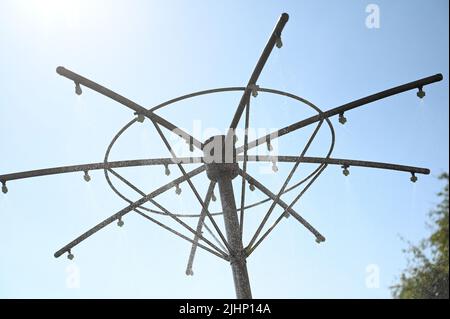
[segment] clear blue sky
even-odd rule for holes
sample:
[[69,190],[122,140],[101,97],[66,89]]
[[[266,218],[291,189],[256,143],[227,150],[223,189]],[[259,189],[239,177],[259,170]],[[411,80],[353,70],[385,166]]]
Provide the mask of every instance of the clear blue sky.
[[[333,118],[337,136],[334,157],[361,159],[428,167],[432,172],[430,176],[420,176],[417,184],[411,184],[407,173],[356,168],[345,179],[339,167],[329,167],[295,208],[326,236],[327,241],[319,246],[308,232],[292,218],[284,220],[247,261],[254,298],[390,298],[390,289],[406,264],[403,237],[415,243],[428,234],[427,215],[438,201],[436,194],[443,185],[435,178],[448,168],[448,68],[448,1],[372,1],[380,7],[380,29],[368,29],[365,23],[367,1],[153,1],[34,1],[0,0],[0,174],[40,168],[102,161],[106,148],[114,134],[134,116],[130,110],[86,88],[81,98],[74,94],[73,83],[57,75],[54,69],[61,64],[148,107],[189,92],[216,87],[245,85],[273,27],[282,11],[291,15],[283,33],[284,48],[273,52],[259,81],[261,86],[285,90],[306,98],[324,110],[387,88],[441,72],[445,81],[426,87],[426,99],[420,101],[412,91],[347,112],[348,123],[343,127]],[[52,257],[55,251],[89,228],[127,205],[107,187],[102,171],[91,172],[92,182],[85,183],[81,173],[42,177],[8,183],[9,194],[0,196],[0,297],[65,298],[95,297],[156,298],[234,298],[231,269],[227,263],[201,251],[197,255],[192,278],[184,274],[191,245],[133,213],[126,216],[123,229],[112,224],[74,249],[75,260]],[[158,112],[189,131],[195,120],[201,120],[203,128],[224,128],[230,121],[240,97],[236,92],[176,104]],[[252,102],[252,127],[275,128],[300,120],[311,113],[302,106],[286,99],[262,94]],[[148,120],[143,124],[134,126],[118,143],[110,157],[115,160],[169,156]],[[163,169],[140,168],[120,171],[148,192],[168,181]],[[172,190],[160,198],[161,203],[178,212],[198,212],[200,207],[184,184],[183,193],[177,198]],[[278,174],[267,174],[256,164],[248,169],[276,193],[288,171],[289,165],[281,165]],[[279,154],[296,155],[311,130],[307,129],[279,141]],[[245,236],[246,242],[267,209],[266,205],[248,212]],[[310,156],[323,156],[330,134],[324,128],[310,151]],[[75,266],[80,272],[80,288],[67,288],[68,274]],[[372,274],[370,265],[375,265],[379,275],[379,288],[367,287],[366,280]],[[195,179],[203,195],[208,184],[205,176]],[[265,197],[254,191],[247,199],[252,202]],[[302,165],[296,180],[313,167]],[[216,201],[211,210],[217,211],[220,205]],[[140,197],[127,190],[133,200]],[[172,177],[180,174],[172,167]]]

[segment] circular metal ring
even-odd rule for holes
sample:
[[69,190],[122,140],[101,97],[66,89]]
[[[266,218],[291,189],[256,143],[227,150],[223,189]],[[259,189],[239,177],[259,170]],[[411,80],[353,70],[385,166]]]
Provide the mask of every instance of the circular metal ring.
[[[181,101],[199,96],[217,93],[245,91],[246,87],[227,87],[223,88],[218,88],[200,91],[188,94],[169,100],[149,109],[149,111],[154,111],[175,103]],[[307,100],[291,93],[286,92],[274,89],[264,88],[259,88],[258,91],[287,97],[298,101],[308,106],[314,110],[319,114],[323,114],[323,111]],[[104,163],[108,163],[109,155],[112,148],[120,136],[138,120],[135,118],[122,127],[114,137],[105,152]],[[320,164],[317,168],[305,178],[284,190],[283,195],[295,189],[316,175],[320,175],[328,164]],[[116,194],[125,201],[130,204],[134,202],[124,195],[115,187],[110,178],[109,173],[107,168],[105,168],[104,173],[107,183]],[[331,156],[335,143],[335,133],[334,128],[329,118],[325,118],[326,121],[331,133],[331,141],[328,153],[325,158],[329,158]],[[263,200],[255,202],[244,207],[244,210],[255,207],[271,200],[273,200],[269,197]],[[167,216],[167,214],[161,211],[150,209],[142,205],[137,207],[148,212]],[[182,214],[173,214],[178,217],[199,217],[201,214],[191,214],[186,213]],[[210,214],[212,215],[220,215],[224,212],[216,212]]]

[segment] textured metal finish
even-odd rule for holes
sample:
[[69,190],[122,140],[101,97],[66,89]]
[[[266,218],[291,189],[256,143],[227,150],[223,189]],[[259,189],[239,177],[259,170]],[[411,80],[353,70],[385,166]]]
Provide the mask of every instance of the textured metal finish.
[[[324,112],[310,102],[291,93],[260,87],[257,81],[274,47],[282,48],[281,33],[289,17],[284,12],[276,25],[245,87],[234,87],[211,89],[192,93],[175,98],[148,109],[80,75],[62,67],[57,67],[57,73],[73,81],[76,94],[82,94],[82,86],[87,87],[116,101],[133,110],[136,117],[125,125],[113,138],[106,151],[103,163],[97,163],[51,168],[0,175],[3,193],[8,193],[6,182],[19,179],[71,172],[83,172],[85,181],[91,180],[89,171],[103,169],[107,183],[115,193],[128,203],[129,205],[98,224],[56,252],[55,258],[66,252],[71,260],[74,256],[71,249],[107,225],[117,220],[119,227],[123,225],[122,217],[132,210],[140,215],[192,244],[186,274],[193,274],[192,267],[197,247],[231,263],[237,298],[252,298],[246,263],[247,258],[268,236],[284,217],[292,216],[311,232],[315,237],[317,242],[325,241],[325,237],[292,208],[329,165],[338,165],[344,168],[344,174],[348,175],[350,166],[366,167],[409,172],[414,183],[417,179],[416,174],[430,174],[429,170],[424,168],[385,163],[356,160],[331,158],[335,143],[335,132],[330,118],[338,114],[340,124],[346,123],[345,112],[360,106],[413,89],[418,89],[417,97],[425,97],[424,86],[442,80],[442,75],[438,74],[380,92]],[[213,143],[215,136],[203,143],[153,112],[168,105],[204,94],[241,91],[242,95],[226,135],[217,137],[222,143],[219,149]],[[305,119],[249,142],[247,132],[249,127],[250,105],[251,96],[256,97],[259,92],[281,95],[298,101],[316,111],[317,115]],[[153,123],[162,141],[170,153],[171,158],[148,159],[121,161],[109,161],[110,151],[120,136],[136,122],[144,122],[146,117]],[[123,167],[152,166],[150,165],[162,165],[167,176],[170,172],[169,166],[176,165],[183,175],[147,194],[113,169]],[[303,149],[298,156],[258,156],[248,155],[248,150],[264,143],[270,148],[272,140],[314,123],[319,124]],[[274,171],[278,170],[275,162],[295,163],[280,190],[275,194],[247,173],[247,163],[252,161],[261,162],[272,162]],[[185,182],[188,184],[201,206],[201,213],[179,214],[172,213],[154,199],[158,195],[174,187],[178,195],[181,191],[180,184]],[[245,248],[242,241],[245,210],[260,205],[272,199],[272,204],[249,243]],[[306,153],[324,121],[330,129],[331,141],[325,157],[306,157]],[[175,153],[161,129],[160,125],[188,142],[190,151],[195,147],[203,151],[204,157],[178,157]],[[192,239],[148,215],[144,211],[169,217],[194,235]],[[206,171],[207,176],[211,181],[203,201],[190,178]],[[293,185],[289,185],[296,169],[301,164],[319,164],[316,168],[304,178]],[[110,174],[142,196],[139,200],[133,201],[119,191],[110,179]],[[268,198],[245,206],[246,181],[252,190],[256,187]],[[244,145],[235,148],[235,132],[245,108],[246,111]],[[209,206],[216,182],[218,185],[223,212],[209,213]],[[236,208],[232,180],[238,175],[242,176],[240,208]],[[263,234],[259,236],[276,204],[285,210]],[[289,204],[281,200],[281,196],[300,187],[304,186]],[[226,238],[212,216],[222,214],[224,219]],[[180,217],[199,217],[195,230],[183,221]],[[218,243],[218,247],[202,235],[203,226]],[[183,164],[204,164],[190,172],[185,171]],[[212,224],[220,240],[215,235],[205,222],[206,215]],[[157,210],[143,206],[148,202],[156,206]],[[213,154],[218,150],[224,155],[217,159]],[[236,214],[240,210],[240,219]],[[242,163],[243,170],[238,166]]]
[[[189,275],[193,275],[193,269],[192,269],[199,238],[200,238],[202,232],[202,228],[204,224],[204,220],[206,216],[206,209],[202,209],[202,211],[197,225],[195,237],[194,237],[188,262],[186,270],[186,274]],[[207,209],[208,207],[215,187],[216,182],[212,181],[211,180],[204,202]]]
[[[156,202],[152,197],[148,200],[153,203],[156,206],[163,210],[163,212],[172,218],[179,224],[185,228],[196,236],[204,241],[211,246],[211,247],[224,256],[227,256],[227,254],[208,240],[203,237],[201,233],[196,232],[189,226],[184,222],[172,213],[166,209],[160,204]],[[139,193],[140,195],[145,197],[146,195],[135,186],[118,173],[112,170],[110,170],[113,174],[131,188]]]
[[[299,129],[320,121],[321,120],[337,115],[342,114],[346,111],[371,103],[384,98],[418,88],[430,84],[441,81],[443,78],[442,74],[437,74],[432,76],[404,84],[378,93],[365,97],[343,105],[326,111],[322,114],[310,117],[278,130],[249,143],[248,148],[250,149],[259,145],[264,144],[267,139],[272,139],[277,138]],[[241,153],[243,151],[243,147],[237,149],[237,153]]]
[[249,99],[245,112],[246,112],[245,119],[244,143],[244,157],[242,167],[243,165],[243,174],[241,184],[241,201],[240,216],[239,220],[240,224],[240,229],[241,237],[243,234],[244,217],[245,207],[245,197],[246,187],[245,189],[246,181],[245,176],[247,169],[248,147],[247,149],[248,141],[249,118],[250,116],[250,101]]
[[[270,207],[256,231],[251,240],[248,246],[251,247],[256,240],[258,236],[271,214],[276,205],[278,200],[284,192],[289,182],[300,164],[301,158],[303,158],[311,145],[315,137],[319,131],[323,121],[320,121],[313,133],[308,140],[306,144],[301,152],[289,174],[282,186],[276,197]],[[244,178],[245,172],[242,172]]]
[[239,165],[236,161],[236,151],[233,141],[228,143],[223,135],[218,136],[214,136],[205,141],[204,154],[204,161],[206,165],[206,172],[209,179],[213,181],[217,181],[222,178],[226,177],[233,180],[238,174]]
[[[300,159],[300,162],[305,163],[322,163],[342,166],[342,165],[363,167],[372,168],[391,170],[399,171],[422,174],[426,175],[430,174],[430,170],[426,168],[417,167],[413,166],[408,166],[389,163],[378,162],[358,160],[345,159],[331,158],[309,157],[304,157]],[[279,162],[296,162],[299,157],[293,156],[278,156],[277,158]],[[252,158],[249,157],[249,161],[264,161],[269,162],[273,160],[271,156],[256,156]]]
[[[137,201],[109,217],[74,240],[59,250],[54,254],[55,258],[61,256],[63,253],[68,251],[72,248],[98,231],[136,208],[152,198],[159,195],[178,184],[183,182],[187,179],[183,176],[182,176],[163,186],[152,192],[146,196]],[[204,171],[206,167],[202,166],[187,174],[190,178]]]
[[226,260],[224,261],[229,261],[229,258],[225,255],[220,254],[213,250],[208,247],[207,247],[200,243],[196,242],[188,237],[176,231],[146,214],[138,210],[136,210],[137,213],[161,227],[184,239],[189,242],[196,245],[196,246],[201,248],[220,258]]
[[154,125],[158,132],[158,133],[174,159],[177,161],[177,166],[182,173],[195,196],[202,208],[206,213],[209,219],[213,225],[218,234],[222,240],[224,245],[226,246],[228,250],[230,249],[226,240],[223,234],[203,201],[195,187],[191,181],[189,176],[187,175],[185,170],[181,164],[177,160],[177,157],[164,135],[160,129],[157,123],[153,122]]
[[122,96],[103,86],[61,66],[58,66],[56,70],[58,74],[72,80],[76,83],[87,87],[116,101],[133,110],[138,114],[144,115],[153,121],[161,125],[167,129],[175,133],[188,142],[192,143],[195,146],[202,150],[203,144],[182,130],[165,119],[148,110],[136,103]]
[[[116,161],[104,163],[103,162],[87,164],[75,165],[41,169],[0,175],[0,181],[8,181],[20,179],[65,173],[89,171],[112,168],[143,166],[174,164],[173,160],[169,158],[161,158],[157,159],[128,160],[120,161]],[[182,158],[181,160],[186,162],[190,161],[190,163],[202,163],[202,158]]]
[[[251,299],[251,292],[249,279],[246,264],[246,256],[243,249],[242,236],[239,223],[233,189],[232,180],[238,175],[239,169],[238,163],[235,160],[235,152],[234,141],[228,143],[224,135],[210,137],[204,144],[204,157],[206,164],[206,173],[211,182],[208,194],[212,193],[214,185],[217,181],[219,188],[225,227],[228,244],[228,248],[230,261],[236,293],[237,299]],[[188,266],[187,274],[192,274],[192,269]],[[199,225],[203,222],[200,216]]]
[[[277,39],[281,37],[281,33],[289,18],[289,16],[287,13],[283,13],[280,17],[256,65],[247,84],[247,88],[253,85],[255,85],[261,73],[263,68],[269,57],[276,43]],[[248,100],[250,97],[250,90],[247,89],[242,96],[234,116],[230,125],[230,130],[234,130],[237,126]]]
[[239,223],[233,189],[231,176],[225,176],[218,180],[220,195],[223,212],[225,227],[228,241],[230,248],[229,254],[230,262],[233,274],[233,278],[236,292],[236,297],[239,299],[252,299],[250,284],[246,263],[246,256],[243,248],[242,239],[239,227]]
[[[20,179],[66,173],[90,171],[102,169],[139,166],[160,165],[170,165],[175,164],[172,158],[161,158],[157,159],[127,160],[121,161],[117,161],[105,163],[98,163],[75,165],[26,171],[0,175],[0,182],[5,182]],[[313,163],[311,164],[324,163],[334,165],[343,165],[363,167],[393,170],[426,175],[430,174],[430,170],[425,168],[388,163],[358,160],[332,158],[310,157],[302,157],[300,160],[301,163]],[[264,162],[273,162],[275,158],[279,162],[297,162],[298,156],[261,156],[249,155],[247,161]],[[183,163],[189,163],[196,164],[204,162],[203,157],[185,157],[177,159]],[[237,161],[243,161],[245,156],[237,155]],[[194,216],[198,217],[199,215]]]
[[[279,198],[277,200],[277,196],[257,180],[247,173],[245,177],[248,182],[254,185],[259,189],[267,196],[273,200],[284,209],[292,216],[296,219],[318,239],[321,241],[325,241],[325,237],[302,217],[291,207],[284,202],[284,201]],[[238,173],[243,177],[244,175],[241,169]]]

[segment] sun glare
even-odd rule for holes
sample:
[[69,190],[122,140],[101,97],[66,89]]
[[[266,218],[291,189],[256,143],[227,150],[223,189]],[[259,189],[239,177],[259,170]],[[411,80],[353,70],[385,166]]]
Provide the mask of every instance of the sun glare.
[[45,26],[50,26],[56,24],[63,23],[72,28],[77,28],[80,24],[80,0],[25,0],[17,2],[20,3],[21,9],[31,15],[37,21]]

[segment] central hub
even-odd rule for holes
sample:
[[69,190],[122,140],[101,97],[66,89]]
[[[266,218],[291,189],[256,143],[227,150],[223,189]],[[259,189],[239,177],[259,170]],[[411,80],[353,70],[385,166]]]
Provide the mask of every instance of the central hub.
[[236,152],[234,138],[228,140],[227,142],[224,135],[211,136],[207,141],[205,141],[203,149],[204,157],[204,161],[206,165],[206,170],[208,178],[213,181],[217,181],[222,178],[233,179],[238,175],[239,166],[236,160]]

